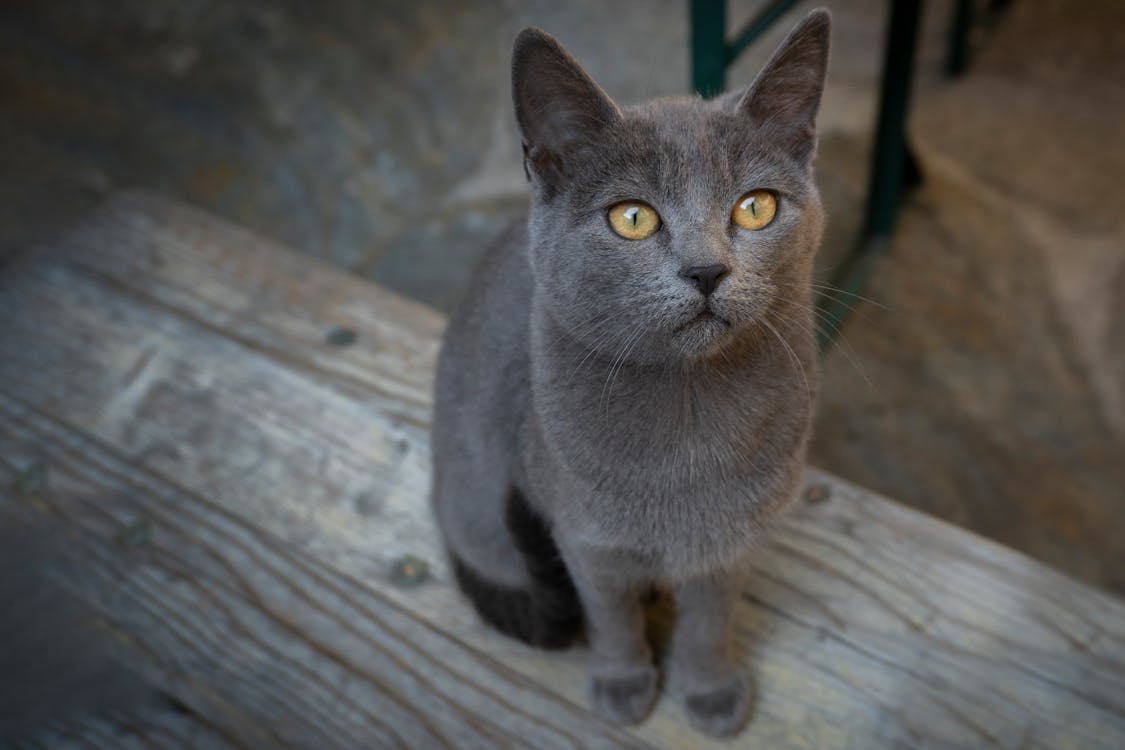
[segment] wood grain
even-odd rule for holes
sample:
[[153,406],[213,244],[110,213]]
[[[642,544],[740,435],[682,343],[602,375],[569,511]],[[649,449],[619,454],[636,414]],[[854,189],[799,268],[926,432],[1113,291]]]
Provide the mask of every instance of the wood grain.
[[[0,277],[0,454],[10,475],[38,459],[51,466],[51,484],[38,499],[4,495],[32,523],[46,524],[78,540],[57,575],[98,605],[114,631],[127,635],[137,662],[227,743],[303,746],[773,747],[1125,747],[1125,605],[1020,555],[810,469],[808,480],[823,500],[798,504],[759,556],[738,617],[739,644],[758,689],[753,720],[735,743],[714,743],[691,731],[671,696],[641,727],[625,731],[605,726],[585,709],[581,648],[559,655],[538,653],[497,636],[481,625],[452,585],[427,506],[429,388],[442,320],[432,312],[181,206],[136,193],[117,199],[58,246],[26,254]],[[411,589],[395,585],[391,567],[406,554],[429,562],[430,579]],[[124,550],[116,535],[140,518],[152,527],[148,543]],[[336,327],[356,332],[355,343],[341,348],[327,341]]]
[[170,710],[140,716],[117,714],[84,721],[80,724],[55,722],[49,725],[31,741],[22,743],[23,748],[52,748],[56,750],[150,750],[154,749],[199,750],[227,750],[238,747],[215,732],[199,717],[189,712]]
[[[48,416],[0,394],[0,451],[9,477],[17,473],[8,456],[50,455],[50,489],[33,494],[23,509],[72,539],[68,552],[52,563],[52,576],[81,594],[134,649],[146,675],[183,704],[185,712],[213,723],[225,741],[239,747],[519,747],[641,747],[645,744],[599,724],[593,717],[485,655],[436,630],[350,577],[329,571],[313,559],[188,490],[136,467],[108,446],[82,436]],[[143,521],[150,530],[143,542],[129,542],[123,532]],[[0,494],[6,506],[20,501],[7,487]]]

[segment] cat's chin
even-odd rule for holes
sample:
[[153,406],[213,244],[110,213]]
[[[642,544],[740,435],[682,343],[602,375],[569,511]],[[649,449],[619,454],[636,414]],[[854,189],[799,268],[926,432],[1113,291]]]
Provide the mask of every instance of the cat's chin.
[[696,359],[710,356],[718,353],[722,346],[729,338],[733,329],[731,322],[710,310],[705,310],[682,325],[673,333],[672,342],[673,346],[689,358]]

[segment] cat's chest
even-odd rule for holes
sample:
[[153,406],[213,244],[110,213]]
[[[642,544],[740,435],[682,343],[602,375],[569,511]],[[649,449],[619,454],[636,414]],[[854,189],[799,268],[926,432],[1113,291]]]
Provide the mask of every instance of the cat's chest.
[[789,501],[796,489],[800,462],[792,456],[787,462],[751,461],[717,470],[701,461],[693,467],[681,466],[677,471],[611,472],[605,481],[593,481],[591,476],[566,468],[555,474],[548,492],[552,494],[557,519],[565,528],[565,532],[585,545],[603,550],[614,549],[652,561],[655,576],[683,579],[734,562],[755,545],[768,519]]
[[706,410],[706,404],[694,403],[694,414],[676,405],[652,403],[632,394],[633,412],[624,414],[609,407],[604,419],[582,417],[573,411],[550,418],[549,427],[539,426],[532,455],[535,489],[555,519],[585,543],[601,547],[620,547],[659,561],[670,575],[702,570],[738,556],[753,543],[765,520],[787,501],[795,485],[807,429],[799,415],[785,415],[769,409],[730,406],[722,418]]
[[689,387],[650,381],[627,382],[617,385],[617,393],[605,397],[582,391],[544,405],[541,422],[544,438],[557,461],[566,465],[595,490],[613,488],[637,495],[656,496],[687,493],[698,495],[714,491],[724,496],[752,481],[771,462],[787,460],[793,444],[807,429],[811,405],[782,406],[792,399],[780,398],[761,382],[748,379],[737,385],[710,386],[706,383]]

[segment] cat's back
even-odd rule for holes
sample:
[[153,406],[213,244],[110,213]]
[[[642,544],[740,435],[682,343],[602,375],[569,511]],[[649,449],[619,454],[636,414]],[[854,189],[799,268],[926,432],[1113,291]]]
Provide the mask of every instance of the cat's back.
[[515,545],[506,524],[518,451],[518,435],[528,405],[528,336],[532,281],[527,259],[527,222],[522,216],[503,233],[480,260],[461,303],[450,316],[438,362],[431,440],[433,454],[432,499],[438,523],[457,567],[460,585],[488,601],[490,617],[518,617],[528,606],[522,599],[508,597],[503,591],[522,591],[531,585],[523,555]]
[[506,425],[507,432],[522,413],[527,387],[528,332],[532,282],[527,256],[527,220],[524,214],[515,220],[493,244],[478,263],[463,299],[450,316],[439,359],[435,389],[434,442],[446,440],[450,431],[463,434],[462,427],[487,423]]

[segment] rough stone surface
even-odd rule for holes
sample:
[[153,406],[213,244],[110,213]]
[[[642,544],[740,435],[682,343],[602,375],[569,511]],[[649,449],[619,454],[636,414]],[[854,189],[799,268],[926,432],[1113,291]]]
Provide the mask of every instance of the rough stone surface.
[[[508,86],[510,42],[523,25],[539,25],[561,38],[614,97],[625,102],[686,92],[689,66],[686,0],[616,3],[550,0],[381,2],[346,0],[319,3],[138,0],[47,3],[13,0],[0,6],[0,88],[5,94],[0,125],[0,254],[50,234],[117,188],[142,187],[160,190],[448,310],[456,301],[476,257],[527,200]],[[837,31],[831,78],[820,122],[823,131],[865,140],[871,118],[884,8],[883,1],[835,2]],[[730,71],[730,86],[747,85],[794,18],[817,4],[805,1],[747,52]],[[932,79],[942,44],[945,2],[937,2],[922,51],[922,80]],[[734,2],[729,10],[732,29],[754,14],[755,2]]]

